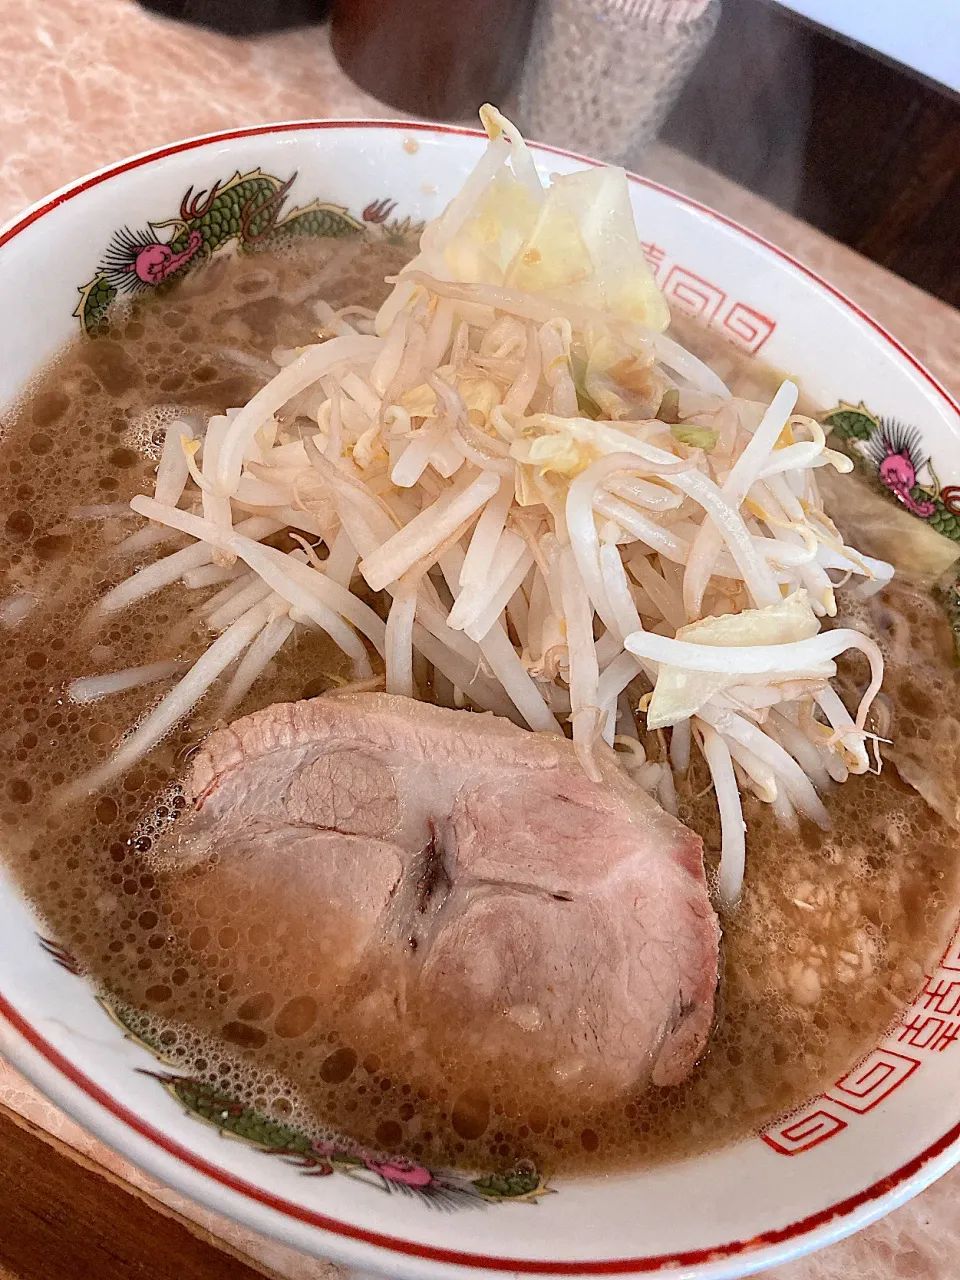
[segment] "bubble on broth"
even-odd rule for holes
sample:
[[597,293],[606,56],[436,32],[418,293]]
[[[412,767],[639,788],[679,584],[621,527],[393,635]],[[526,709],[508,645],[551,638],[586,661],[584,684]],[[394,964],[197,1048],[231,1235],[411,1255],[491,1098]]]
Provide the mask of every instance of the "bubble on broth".
[[[219,589],[174,585],[89,629],[88,611],[99,596],[156,552],[125,553],[122,544],[141,522],[123,518],[76,520],[69,513],[82,504],[122,503],[151,486],[162,429],[179,414],[222,412],[247,400],[264,380],[255,363],[316,334],[313,300],[375,306],[410,250],[384,244],[365,248],[307,241],[288,251],[210,263],[174,292],[134,304],[111,323],[110,336],[72,345],[7,415],[0,447],[0,562],[6,598],[25,593],[40,602],[12,627],[0,627],[0,831],[6,859],[49,930],[123,1013],[125,1023],[179,1069],[323,1142],[336,1133],[434,1165],[503,1170],[530,1159],[545,1173],[622,1168],[706,1150],[752,1132],[842,1074],[911,998],[957,898],[957,833],[889,768],[835,788],[829,800],[834,826],[826,837],[804,822],[794,835],[778,828],[768,807],[747,798],[748,874],[741,905],[724,919],[724,973],[715,1032],[702,1063],[683,1085],[608,1098],[452,1041],[441,1026],[424,1042],[395,1022],[376,1034],[350,1012],[352,1001],[378,999],[377,973],[365,973],[351,989],[339,989],[311,903],[296,908],[266,877],[244,881],[219,861],[192,866],[176,845],[177,819],[186,806],[180,781],[190,752],[217,721],[216,690],[124,778],[64,811],[49,803],[56,788],[97,764],[162,695],[163,687],[132,690],[79,707],[69,702],[64,689],[74,678],[170,658],[195,659],[208,640],[195,608]],[[930,599],[909,603],[895,584],[886,598],[897,619],[885,640],[888,694],[912,742],[960,741],[958,676],[942,649],[944,625]],[[344,659],[321,635],[305,632],[283,650],[237,712],[317,693],[347,679]],[[713,872],[719,823],[702,764],[695,762],[680,792],[681,816],[703,834]],[[724,348],[728,376],[763,377]]]

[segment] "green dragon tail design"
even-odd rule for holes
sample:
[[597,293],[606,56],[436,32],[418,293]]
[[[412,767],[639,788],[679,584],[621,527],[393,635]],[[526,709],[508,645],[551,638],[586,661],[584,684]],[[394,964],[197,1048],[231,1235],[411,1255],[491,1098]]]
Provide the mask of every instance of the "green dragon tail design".
[[[201,1076],[182,1075],[173,1070],[154,1071],[140,1068],[140,1073],[154,1078],[193,1117],[215,1128],[220,1134],[251,1145],[270,1155],[282,1157],[307,1176],[320,1177],[338,1172],[352,1176],[386,1192],[408,1194],[447,1209],[487,1203],[534,1203],[552,1190],[530,1161],[521,1161],[510,1171],[474,1177],[453,1171],[437,1172],[402,1156],[380,1152],[340,1135],[317,1141],[297,1125],[234,1098],[221,1083]],[[128,1005],[100,996],[97,1001],[110,1019],[132,1040],[148,1051],[166,1068],[174,1068],[165,1047],[152,1031],[149,1018]],[[82,972],[62,949],[46,938],[40,943],[56,960],[78,974]]]
[[291,1123],[271,1117],[259,1109],[236,1101],[220,1086],[204,1079],[167,1073],[144,1072],[158,1080],[166,1090],[192,1116],[214,1127],[222,1134],[254,1146],[267,1154],[283,1157],[307,1176],[324,1177],[339,1171],[387,1192],[406,1194],[447,1209],[500,1202],[533,1203],[550,1191],[533,1166],[525,1162],[506,1174],[494,1174],[476,1178],[450,1172],[436,1172],[403,1157],[379,1152],[343,1137],[317,1141]]
[[[408,219],[387,221],[395,202],[379,200],[368,205],[359,220],[341,206],[316,200],[282,211],[297,174],[283,180],[258,168],[196,192],[191,186],[180,201],[178,216],[150,223],[147,230],[117,229],[94,277],[79,289],[80,298],[74,312],[84,333],[93,337],[106,331],[110,306],[122,295],[136,295],[175,281],[232,242],[240,252],[252,252],[276,246],[297,237],[363,237],[379,224],[379,236],[392,240],[408,238],[420,229]],[[165,228],[173,228],[172,238],[162,241],[157,234]]]

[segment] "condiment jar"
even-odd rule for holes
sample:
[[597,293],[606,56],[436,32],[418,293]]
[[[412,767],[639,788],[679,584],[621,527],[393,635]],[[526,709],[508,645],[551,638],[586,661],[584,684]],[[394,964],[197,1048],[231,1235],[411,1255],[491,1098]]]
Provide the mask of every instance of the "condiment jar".
[[334,0],[331,45],[342,68],[357,85],[381,101],[406,113],[427,117],[458,120],[473,118],[484,101],[502,102],[520,71],[529,36],[536,0]]

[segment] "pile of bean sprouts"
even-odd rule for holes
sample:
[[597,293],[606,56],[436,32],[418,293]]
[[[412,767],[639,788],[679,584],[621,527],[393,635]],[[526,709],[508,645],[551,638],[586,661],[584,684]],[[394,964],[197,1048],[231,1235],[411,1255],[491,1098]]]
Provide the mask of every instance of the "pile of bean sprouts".
[[[849,460],[829,450],[818,422],[796,413],[797,386],[786,380],[768,405],[735,398],[711,370],[653,326],[562,291],[530,291],[497,277],[455,278],[447,251],[497,183],[518,182],[533,205],[547,197],[531,158],[513,127],[487,112],[490,146],[460,193],[423,234],[421,254],[399,277],[380,313],[318,304],[319,342],[296,351],[274,351],[276,372],[248,404],[206,421],[175,421],[166,432],[153,496],[134,497],[130,507],[152,524],[138,536],[144,546],[178,531],[192,542],[133,574],[99,601],[98,616],[111,615],[178,580],[193,588],[221,587],[201,608],[213,642],[188,670],[175,661],[76,681],[69,693],[79,701],[158,680],[180,679],[81,787],[90,792],[126,770],[163,738],[224,675],[219,715],[229,717],[273,658],[300,628],[321,629],[350,658],[355,679],[373,688],[380,670],[387,692],[498,713],[541,733],[571,733],[585,770],[599,778],[598,754],[613,747],[623,768],[667,809],[677,813],[677,783],[700,751],[712,776],[722,823],[719,899],[733,904],[742,886],[746,846],[740,792],[751,790],[789,827],[802,815],[827,827],[824,791],[867,768],[867,713],[882,679],[882,657],[873,641],[853,629],[820,627],[837,609],[834,590],[851,582],[869,592],[888,582],[893,569],[844,545],[818,497],[815,473],[822,465],[849,470]],[[867,656],[871,679],[859,706],[849,711],[831,685],[837,655],[853,647]],[[264,540],[290,530],[299,546],[287,554]],[[363,584],[386,599],[385,618],[361,598]]]

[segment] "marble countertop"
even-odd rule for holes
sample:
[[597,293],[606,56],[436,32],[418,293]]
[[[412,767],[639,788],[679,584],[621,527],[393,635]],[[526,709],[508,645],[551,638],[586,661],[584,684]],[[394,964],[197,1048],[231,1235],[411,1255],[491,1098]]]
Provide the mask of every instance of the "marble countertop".
[[[351,85],[335,66],[324,29],[293,32],[244,42],[159,20],[128,0],[46,0],[41,6],[0,0],[0,66],[5,70],[0,108],[0,222],[67,181],[123,156],[194,134],[256,123],[304,117],[388,116],[393,113]],[[655,148],[644,165],[646,173],[737,218],[825,275],[905,342],[955,395],[960,395],[960,313],[665,146]],[[777,1280],[952,1280],[960,1271],[960,1169],[876,1225],[825,1251],[768,1273]],[[54,1107],[12,1069],[0,1061],[0,1102],[104,1171],[190,1221],[224,1247],[287,1280],[332,1280],[343,1273],[209,1212],[153,1180],[97,1141]]]

